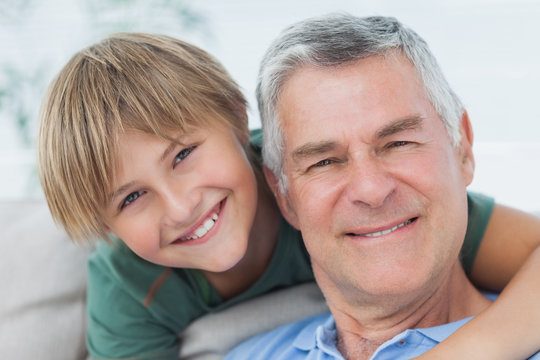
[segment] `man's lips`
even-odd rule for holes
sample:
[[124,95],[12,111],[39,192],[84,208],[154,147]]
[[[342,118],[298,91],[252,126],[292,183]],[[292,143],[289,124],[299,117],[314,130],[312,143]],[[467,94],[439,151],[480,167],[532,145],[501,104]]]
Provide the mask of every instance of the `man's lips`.
[[192,240],[196,240],[205,236],[215,225],[219,217],[225,199],[216,206],[206,214],[206,216],[202,219],[188,231],[183,234],[172,243],[177,243],[186,242]]
[[418,219],[417,217],[413,217],[403,222],[391,227],[373,232],[367,233],[347,233],[348,236],[363,237],[374,237],[383,236],[391,233],[399,229],[412,223]]

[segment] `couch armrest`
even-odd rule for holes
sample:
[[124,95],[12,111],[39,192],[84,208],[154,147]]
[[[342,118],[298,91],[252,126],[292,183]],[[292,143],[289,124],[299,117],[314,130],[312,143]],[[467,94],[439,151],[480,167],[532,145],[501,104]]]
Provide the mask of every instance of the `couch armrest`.
[[85,312],[86,262],[90,250],[78,247],[71,243],[66,234],[55,226],[50,216],[47,206],[43,201],[2,201],[0,205],[0,236],[3,246],[0,256],[0,282],[3,286],[0,302],[0,359],[35,360],[63,360],[84,359],[86,355],[85,344]]
[[180,336],[182,346],[180,360],[218,360],[223,358],[233,347],[257,334],[271,330],[281,325],[313,315],[329,311],[322,293],[315,283],[311,282],[270,293],[236,305],[232,307],[216,313],[209,314],[194,321]]

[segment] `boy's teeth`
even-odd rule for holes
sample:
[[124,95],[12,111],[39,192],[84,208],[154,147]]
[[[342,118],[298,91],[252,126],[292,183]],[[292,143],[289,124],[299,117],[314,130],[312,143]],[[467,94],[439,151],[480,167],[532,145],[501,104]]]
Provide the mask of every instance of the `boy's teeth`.
[[212,229],[218,217],[217,213],[214,213],[211,218],[206,220],[202,225],[193,232],[193,235],[182,239],[183,241],[197,239],[205,235],[208,231]]
[[211,229],[213,227],[214,223],[215,223],[213,219],[209,219],[205,221],[203,225],[204,227],[207,231]]
[[373,237],[385,235],[390,233],[398,229],[399,228],[409,224],[410,222],[411,224],[411,220],[408,220],[401,224],[399,224],[389,229],[384,230],[377,232],[367,234],[363,234],[360,236],[369,237]]
[[195,230],[195,232],[194,232],[197,237],[201,237],[205,235],[206,234],[208,230],[203,226],[201,226],[201,227]]

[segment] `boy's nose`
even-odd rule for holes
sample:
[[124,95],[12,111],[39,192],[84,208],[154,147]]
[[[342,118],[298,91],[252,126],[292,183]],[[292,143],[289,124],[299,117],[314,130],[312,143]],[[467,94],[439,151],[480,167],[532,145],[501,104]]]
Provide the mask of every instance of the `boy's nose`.
[[170,226],[177,226],[182,224],[191,222],[197,213],[197,209],[201,202],[201,193],[194,190],[183,190],[175,189],[171,186],[168,190],[162,193],[162,198],[164,223]]

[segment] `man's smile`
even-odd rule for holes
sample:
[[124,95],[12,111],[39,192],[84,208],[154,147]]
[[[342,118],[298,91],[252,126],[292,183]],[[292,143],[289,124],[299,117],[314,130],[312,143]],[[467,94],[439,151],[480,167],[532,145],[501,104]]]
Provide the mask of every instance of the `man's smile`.
[[348,233],[346,234],[350,236],[367,237],[374,237],[383,236],[393,232],[394,231],[400,228],[410,224],[418,219],[415,217],[410,219],[409,219],[404,222],[391,227],[386,229],[370,233],[364,233],[360,234],[356,233]]

